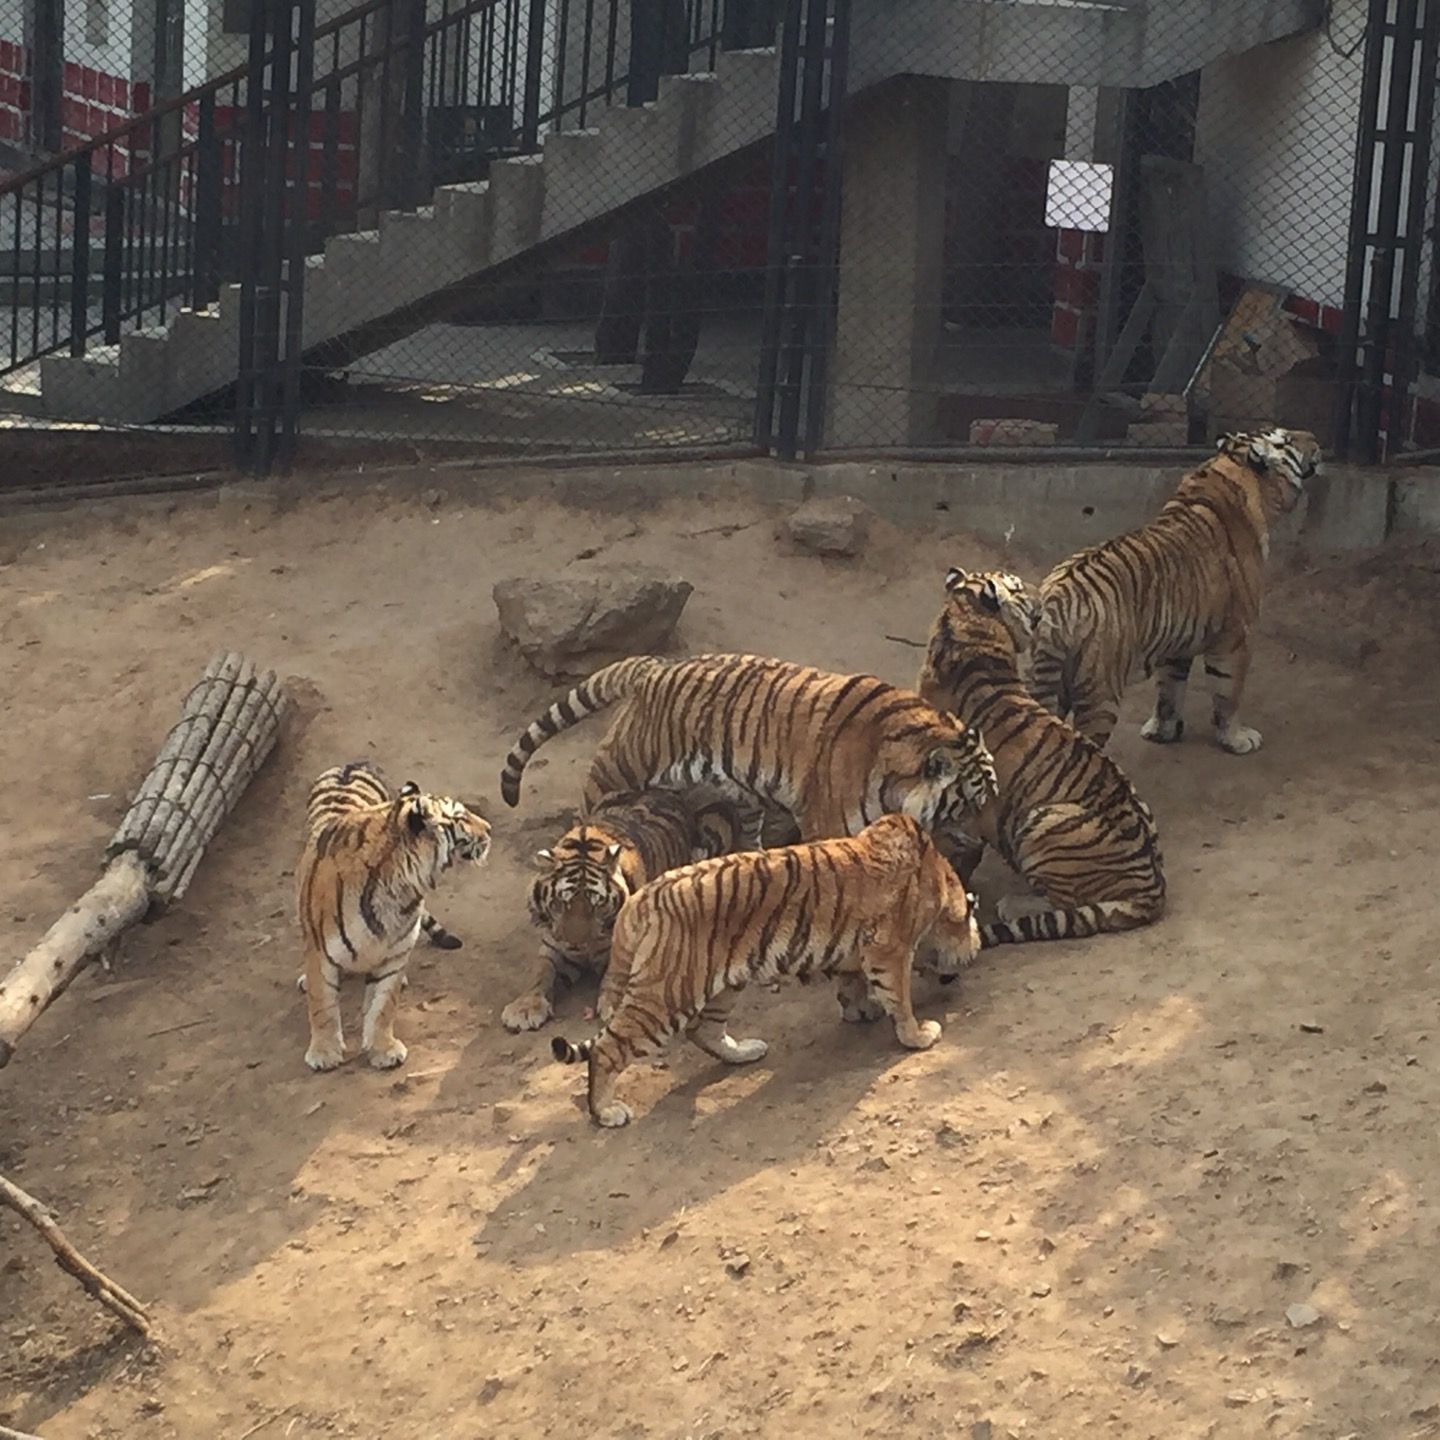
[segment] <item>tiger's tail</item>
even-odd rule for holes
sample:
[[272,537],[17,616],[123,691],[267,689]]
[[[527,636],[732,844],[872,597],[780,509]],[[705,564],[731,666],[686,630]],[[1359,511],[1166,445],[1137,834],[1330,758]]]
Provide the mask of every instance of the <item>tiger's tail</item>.
[[1086,938],[1105,933],[1113,933],[1141,927],[1157,920],[1163,909],[1163,896],[1080,905],[1070,909],[1051,909],[1005,921],[997,921],[981,927],[981,948],[988,949],[999,945]]
[[575,1044],[558,1035],[551,1039],[552,1054],[555,1060],[566,1065],[588,1062],[594,1040],[588,1040]]
[[664,662],[650,656],[634,656],[605,667],[590,676],[553,704],[525,730],[507,755],[501,776],[501,794],[507,805],[514,808],[519,802],[521,776],[528,761],[544,742],[626,696]]

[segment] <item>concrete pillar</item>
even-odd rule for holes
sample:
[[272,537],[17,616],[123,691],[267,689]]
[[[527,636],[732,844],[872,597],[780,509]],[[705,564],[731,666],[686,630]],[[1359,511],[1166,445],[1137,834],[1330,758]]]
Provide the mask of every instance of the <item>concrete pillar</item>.
[[913,75],[883,87],[846,127],[838,309],[827,446],[841,448],[866,448],[926,443],[935,437],[936,405],[933,370],[940,337],[948,80]]

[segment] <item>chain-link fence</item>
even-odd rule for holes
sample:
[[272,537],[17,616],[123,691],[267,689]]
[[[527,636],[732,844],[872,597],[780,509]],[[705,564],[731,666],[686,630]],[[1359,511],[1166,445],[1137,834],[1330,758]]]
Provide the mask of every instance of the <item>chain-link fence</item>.
[[302,434],[397,439],[469,454],[580,454],[759,445],[788,454],[994,447],[1187,447],[1224,429],[1274,418],[1370,457],[1440,443],[1440,273],[1432,263],[1437,148],[1433,144],[1439,0],[477,0],[0,0],[0,410],[21,416],[142,426],[157,421],[234,426],[249,461],[267,466]]

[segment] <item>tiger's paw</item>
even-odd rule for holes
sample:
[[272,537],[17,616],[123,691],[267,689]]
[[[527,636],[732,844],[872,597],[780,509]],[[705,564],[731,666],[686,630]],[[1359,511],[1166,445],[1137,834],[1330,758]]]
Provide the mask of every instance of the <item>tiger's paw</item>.
[[1249,754],[1259,750],[1262,744],[1262,734],[1256,730],[1242,725],[1234,725],[1225,730],[1217,732],[1217,741],[1221,747],[1229,753],[1237,755]]
[[549,997],[538,991],[519,996],[502,1010],[501,1023],[511,1033],[535,1030],[544,1025],[553,1016],[553,1003]]
[[329,1045],[317,1045],[313,1043],[305,1053],[305,1063],[313,1072],[323,1072],[335,1069],[342,1065],[345,1059],[343,1046]]
[[727,1064],[740,1065],[758,1062],[768,1053],[768,1043],[758,1038],[738,1040],[726,1033],[714,1037],[696,1032],[691,1037],[702,1050]]
[[460,949],[463,945],[462,939],[440,926],[437,925],[428,932],[429,943],[434,947],[444,950],[451,951]]
[[841,1002],[841,1018],[844,1023],[872,1023],[880,1019],[885,1012],[882,1006],[873,998],[867,996],[855,1001]]
[[395,1038],[388,1047],[370,1050],[368,1055],[369,1063],[372,1068],[383,1070],[393,1069],[404,1063],[408,1054],[406,1044]]
[[917,1021],[913,1029],[902,1034],[897,1026],[897,1037],[902,1045],[909,1049],[922,1050],[931,1048],[941,1037],[942,1027],[939,1022],[933,1020]]
[[1140,731],[1141,737],[1156,744],[1165,744],[1178,742],[1184,737],[1184,722],[1182,717],[1176,716],[1164,719],[1157,715],[1153,715],[1143,723]]
[[633,1117],[633,1110],[625,1102],[615,1101],[601,1107],[594,1112],[594,1119],[599,1126],[606,1128],[619,1128],[629,1124]]

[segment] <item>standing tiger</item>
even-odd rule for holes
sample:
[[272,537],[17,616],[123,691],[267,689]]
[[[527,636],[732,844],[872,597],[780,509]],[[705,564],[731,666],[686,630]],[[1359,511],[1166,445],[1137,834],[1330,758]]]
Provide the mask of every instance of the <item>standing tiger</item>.
[[928,1049],[941,1035],[939,1022],[916,1020],[911,1001],[912,964],[917,944],[929,940],[942,975],[953,975],[972,960],[979,946],[970,898],[927,832],[909,816],[888,813],[863,829],[857,836],[721,857],[674,870],[642,887],[619,913],[599,1008],[604,1027],[596,1037],[577,1046],[558,1036],[552,1042],[552,1054],[564,1063],[589,1060],[589,1111],[600,1126],[622,1126],[632,1118],[631,1108],[614,1095],[619,1074],[633,1061],[657,1053],[682,1030],[703,1051],[731,1065],[755,1062],[768,1052],[764,1040],[732,1038],[726,1025],[736,997],[752,980],[834,975],[843,1018],[850,1022],[892,1016],[898,1041],[910,1049]]
[[699,806],[676,792],[651,790],[605,797],[552,847],[538,851],[535,860],[544,868],[531,885],[529,899],[530,920],[540,933],[542,954],[531,987],[502,1010],[501,1022],[509,1031],[536,1030],[552,1016],[557,984],[571,985],[584,973],[603,973],[609,954],[612,927],[624,901],[646,883],[667,871],[702,859],[758,845],[758,836],[749,832],[737,807],[723,800]]
[[344,1061],[344,1041],[338,993],[343,974],[361,975],[365,980],[362,1044],[375,1068],[390,1068],[405,1061],[407,1048],[394,1034],[394,1021],[409,955],[422,928],[444,949],[461,943],[430,918],[423,902],[447,869],[460,862],[483,864],[490,848],[490,827],[485,820],[452,798],[424,793],[408,782],[394,794],[378,771],[361,762],[326,770],[313,785],[307,807],[307,838],[297,872],[298,914],[304,953],[302,988],[306,995],[311,1038],[304,1060],[313,1071],[334,1069]]
[[934,624],[918,685],[921,694],[938,707],[948,708],[989,737],[998,781],[998,797],[955,835],[958,868],[967,879],[986,844],[992,845],[1046,903],[1038,913],[1026,913],[1002,899],[999,922],[981,927],[982,945],[1082,937],[1149,924],[1163,914],[1166,892],[1162,858],[1153,817],[1117,765],[1092,743],[1038,703],[1027,690],[1018,670],[1018,656],[1029,646],[1036,605],[1017,576],[999,572],[972,574],[953,568],[946,575],[947,605]]
[[1115,727],[1122,692],[1136,673],[1157,674],[1156,707],[1140,733],[1158,744],[1182,738],[1184,691],[1195,656],[1203,655],[1213,699],[1213,721],[1219,746],[1233,754],[1247,754],[1261,747],[1261,733],[1238,722],[1237,713],[1251,657],[1251,634],[1258,620],[1270,525],[1297,505],[1305,480],[1320,470],[1321,449],[1310,432],[1275,429],[1223,436],[1216,455],[1184,478],[1173,496],[1149,524],[1062,561],[1040,587],[1032,685],[1039,700],[1103,748]]
[[623,702],[592,763],[582,799],[587,812],[607,794],[646,789],[710,786],[745,804],[787,810],[806,840],[854,834],[884,813],[904,812],[929,829],[953,785],[973,809],[994,793],[993,767],[981,736],[928,706],[919,696],[867,675],[841,676],[779,660],[741,655],[707,655],[673,661],[644,656],[628,658],[594,673],[531,725],[508,754],[500,785],[506,804],[518,805],[520,778],[526,763],[543,742],[603,708]]

